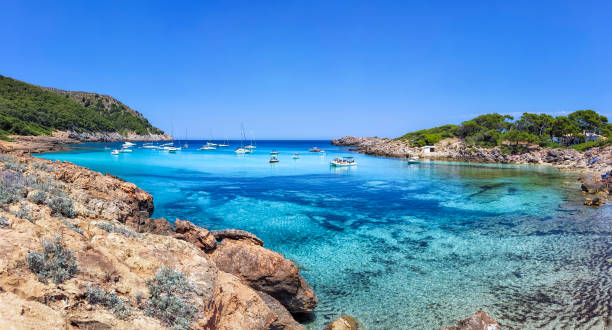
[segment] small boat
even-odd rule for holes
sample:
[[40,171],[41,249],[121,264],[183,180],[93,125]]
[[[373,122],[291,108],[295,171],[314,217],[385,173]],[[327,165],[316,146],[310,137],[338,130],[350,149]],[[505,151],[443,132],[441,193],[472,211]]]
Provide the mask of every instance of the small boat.
[[407,162],[410,164],[413,164],[421,162],[419,160],[420,158],[416,156],[411,156],[413,157],[409,157]]
[[354,161],[354,157],[345,157],[339,158],[341,157],[336,157],[330,164],[333,166],[339,167],[354,166],[358,164]]
[[132,151],[131,149],[123,148],[118,151],[125,153],[128,152],[132,152]]
[[321,150],[316,147],[312,147],[314,148],[309,149],[309,152],[321,152]]
[[131,142],[125,142],[122,144],[122,148],[129,148],[135,146],[135,144]]
[[227,144],[219,144],[216,146],[221,147],[229,147],[229,145]]
[[110,147],[106,146],[103,148],[106,150],[110,149]]
[[197,150],[216,150],[216,147],[210,145],[206,145],[204,146],[203,146]]
[[299,159],[300,158],[300,154],[298,153],[294,153],[292,157],[294,159]]
[[248,149],[246,149],[241,147],[236,149],[235,148],[235,153],[242,154],[250,153],[251,151]]
[[149,149],[157,149],[158,147],[149,143],[148,144],[144,144],[142,147],[142,148]]
[[170,147],[167,149],[169,153],[174,153],[179,150],[181,150],[181,148],[171,147]]
[[207,142],[205,145],[205,146],[216,147],[219,145],[211,142]]
[[278,155],[279,153],[280,152],[274,150],[269,153],[272,155]]
[[111,155],[119,155],[120,151],[119,153],[119,150],[115,149],[116,150],[111,151]]
[[272,156],[269,161],[271,163],[278,163],[279,161],[277,157],[276,156]]
[[183,148],[186,149],[188,149],[188,144],[184,144]]
[[248,145],[243,148],[251,149],[255,149],[257,147],[253,145]]

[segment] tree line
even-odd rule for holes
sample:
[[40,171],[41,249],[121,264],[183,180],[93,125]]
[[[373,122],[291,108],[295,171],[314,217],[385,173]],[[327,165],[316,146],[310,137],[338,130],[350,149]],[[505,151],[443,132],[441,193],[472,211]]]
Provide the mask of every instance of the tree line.
[[[547,147],[559,147],[576,146],[581,144],[588,143],[588,137],[598,136],[609,137],[612,133],[612,124],[608,123],[608,118],[592,110],[579,110],[568,115],[555,117],[545,114],[524,113],[521,117],[515,120],[513,116],[494,113],[482,115],[464,122],[460,125],[447,125],[405,134],[397,139],[408,141],[412,146],[421,146],[434,144],[445,138],[454,137],[462,138],[469,145],[488,147],[495,147],[503,144],[513,146],[529,143]],[[592,142],[589,146],[608,144],[607,139],[603,139],[604,142]],[[577,149],[581,149],[580,145]]]

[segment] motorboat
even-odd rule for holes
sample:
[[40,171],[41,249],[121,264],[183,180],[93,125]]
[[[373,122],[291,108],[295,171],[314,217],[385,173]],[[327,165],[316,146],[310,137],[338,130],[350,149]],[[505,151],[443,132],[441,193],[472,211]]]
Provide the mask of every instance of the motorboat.
[[119,153],[119,150],[115,149],[116,150],[111,151],[111,155],[119,155],[120,151]]
[[135,144],[131,142],[125,142],[122,144],[122,148],[129,148],[135,146]]
[[244,149],[246,148],[238,147],[240,148],[235,149],[235,153],[240,154],[244,154],[252,152],[248,149]]
[[300,158],[300,154],[298,153],[294,153],[292,157],[294,159],[299,159]]
[[211,145],[205,145],[200,148],[197,150],[216,150],[216,147]]
[[148,143],[146,145],[145,143],[142,147],[142,148],[149,149],[157,149],[158,147],[152,144]]
[[411,156],[413,157],[409,157],[407,162],[410,164],[415,164],[420,162],[420,158],[417,156]]
[[354,166],[358,164],[354,161],[354,157],[336,157],[330,164],[333,166],[339,167]]
[[271,163],[278,163],[279,161],[279,160],[276,156],[272,156],[269,161]]
[[318,147],[314,147],[310,149],[309,148],[309,152],[321,152],[321,149],[316,148]]
[[274,150],[269,153],[272,155],[277,155],[280,153],[278,151]]
[[212,147],[216,147],[219,145],[211,142],[208,142],[204,145],[207,146]]
[[175,153],[177,151],[181,150],[181,148],[171,147],[170,147],[167,149],[169,153]]
[[130,152],[131,154],[132,150],[127,148],[123,148],[119,150],[119,151],[123,153]]

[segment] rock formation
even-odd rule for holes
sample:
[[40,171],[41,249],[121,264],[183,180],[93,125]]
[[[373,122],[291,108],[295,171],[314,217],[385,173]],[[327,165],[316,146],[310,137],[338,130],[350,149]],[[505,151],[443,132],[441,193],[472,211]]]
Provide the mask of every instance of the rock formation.
[[492,319],[489,314],[484,311],[480,310],[463,320],[457,321],[455,326],[444,327],[440,330],[500,330],[501,328],[498,322]]
[[324,330],[360,330],[364,329],[363,325],[357,320],[353,317],[345,314],[346,315],[342,315],[325,326]]
[[[187,221],[177,220],[175,228],[163,219],[151,219],[153,200],[149,194],[130,183],[109,175],[105,175],[65,162],[56,162],[24,156],[0,155],[0,328],[19,328],[160,329],[172,326],[215,329],[302,329],[288,311],[312,311],[317,302],[314,293],[299,274],[296,266],[279,254],[263,248],[261,240],[246,232],[221,231],[219,246],[214,234]],[[172,314],[158,307],[173,304]]]

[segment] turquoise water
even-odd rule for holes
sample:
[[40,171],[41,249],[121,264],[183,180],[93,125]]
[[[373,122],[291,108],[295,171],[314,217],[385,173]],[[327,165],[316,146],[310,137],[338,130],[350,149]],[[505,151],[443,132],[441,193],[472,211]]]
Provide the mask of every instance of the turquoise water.
[[[612,211],[610,207],[595,209],[582,206],[576,177],[547,167],[519,167],[439,162],[412,164],[402,160],[371,157],[352,153],[345,148],[332,146],[326,141],[262,141],[252,155],[236,155],[233,150],[197,151],[197,142],[190,142],[191,148],[172,154],[161,151],[134,148],[134,152],[113,156],[102,147],[119,144],[86,144],[67,152],[40,155],[45,158],[65,160],[103,172],[108,172],[135,183],[152,194],[155,200],[155,217],[187,219],[210,229],[235,228],[251,231],[264,240],[266,246],[295,261],[318,295],[319,304],[314,317],[304,321],[309,329],[321,329],[325,323],[342,313],[354,315],[370,329],[435,329],[483,309],[508,328],[583,328],[604,329],[612,313]],[[331,168],[329,163],[335,155],[356,156],[358,166],[351,168]],[[268,162],[272,148],[279,151],[280,163],[272,165]],[[307,152],[313,145],[328,151],[325,156]],[[290,157],[295,152],[301,152],[301,159],[295,160]]]

